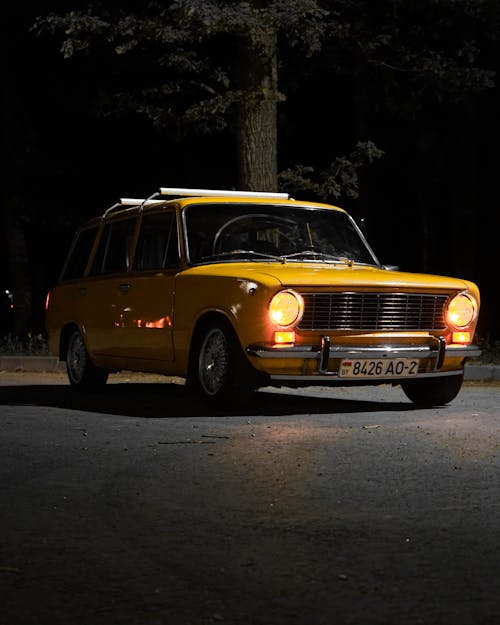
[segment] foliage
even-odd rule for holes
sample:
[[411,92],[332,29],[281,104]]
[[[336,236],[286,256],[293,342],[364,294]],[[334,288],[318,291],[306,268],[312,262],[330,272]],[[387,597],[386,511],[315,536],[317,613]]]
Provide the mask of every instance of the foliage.
[[116,111],[144,114],[159,128],[174,128],[178,134],[194,129],[203,131],[220,130],[226,127],[229,115],[237,104],[251,97],[262,98],[272,96],[279,102],[284,96],[277,92],[273,94],[250,93],[237,87],[238,59],[236,42],[240,39],[252,41],[264,30],[278,32],[286,30],[290,44],[300,46],[309,55],[319,49],[326,13],[315,0],[278,0],[258,4],[246,2],[218,2],[214,0],[176,0],[167,4],[149,2],[134,10],[118,9],[91,6],[85,11],[71,11],[63,15],[51,14],[37,19],[33,28],[36,33],[48,33],[63,38],[61,52],[67,60],[78,53],[112,51],[119,57],[126,55],[133,56],[134,60],[128,68],[129,75],[137,62],[142,78],[136,88],[117,92],[108,104]]
[[[131,8],[109,8],[109,4],[90,6],[85,10],[39,17],[33,27],[36,32],[53,34],[62,40],[61,51],[67,60],[79,53],[111,51],[119,57],[133,56],[136,69],[143,76],[134,89],[119,92],[111,101],[115,110],[134,111],[147,116],[158,127],[175,127],[183,131],[195,128],[203,131],[224,129],[234,105],[250,95],[236,87],[238,57],[236,41],[255,39],[264,29],[283,34],[279,41],[281,63],[313,58],[315,66],[337,75],[347,75],[360,79],[371,89],[376,85],[375,107],[387,106],[394,112],[417,109],[425,97],[459,99],[493,85],[494,72],[480,66],[480,52],[476,37],[486,34],[493,37],[491,1],[448,0],[416,2],[392,0],[376,3],[366,0],[274,0],[257,2],[222,0],[175,0],[168,3],[150,2]],[[279,101],[285,96],[277,92],[273,96]],[[292,55],[291,49],[299,50],[300,56]],[[306,71],[314,71],[314,66],[309,64]]]
[[478,40],[487,41],[497,36],[497,31],[492,26],[492,22],[499,23],[499,11],[492,0],[426,0],[419,2],[404,0],[387,0],[375,3],[368,0],[333,0],[326,3],[331,9],[323,51],[326,65],[339,74],[350,75],[363,84],[365,98],[369,98],[372,106],[389,108],[392,115],[417,111],[430,97],[436,101],[458,101],[493,86],[495,72],[481,66],[481,51]]
[[283,189],[292,193],[304,191],[309,192],[324,200],[337,199],[343,196],[356,199],[359,194],[359,181],[358,172],[364,165],[372,163],[383,156],[384,152],[375,146],[372,141],[357,142],[354,150],[347,156],[338,157],[331,163],[327,169],[316,174],[312,166],[297,165],[293,168],[280,172],[279,177],[280,184]]
[[[168,129],[177,139],[194,130],[205,133],[224,130],[230,123],[250,128],[234,113],[250,103],[255,111],[264,100],[277,103],[285,100],[286,80],[278,82],[270,76],[268,84],[248,78],[256,68],[248,64],[261,62],[261,71],[265,72],[265,46],[258,46],[262,39],[276,36],[275,51],[280,61],[280,76],[284,76],[287,63],[301,76],[322,72],[326,83],[337,77],[349,77],[359,125],[374,111],[385,111],[392,115],[414,115],[427,99],[456,101],[492,86],[494,73],[480,66],[480,50],[476,39],[479,34],[494,38],[492,0],[426,0],[422,2],[391,0],[375,3],[367,0],[174,0],[163,4],[154,0],[144,3],[93,5],[84,10],[38,17],[33,29],[38,33],[49,33],[62,39],[61,52],[67,60],[78,54],[113,52],[126,78],[127,88],[116,86],[106,99],[105,111],[145,115],[157,128]],[[324,198],[358,197],[358,169],[382,156],[372,142],[359,143],[350,155],[337,158],[317,174],[312,166],[293,165],[280,174],[279,180],[288,189],[309,191]],[[268,144],[276,140],[270,119]],[[246,136],[239,149],[249,149],[251,137]],[[239,54],[242,44],[253,52],[247,56]],[[250,159],[239,154],[239,162],[256,161],[254,154]]]
[[43,356],[48,355],[48,346],[47,341],[43,334],[32,334],[30,333],[25,336],[19,336],[10,333],[0,339],[0,354],[7,355]]

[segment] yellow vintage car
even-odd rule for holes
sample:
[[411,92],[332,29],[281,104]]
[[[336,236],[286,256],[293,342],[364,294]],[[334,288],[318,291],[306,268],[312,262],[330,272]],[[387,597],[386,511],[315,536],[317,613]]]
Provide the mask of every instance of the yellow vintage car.
[[447,404],[457,396],[462,384],[465,358],[481,353],[473,341],[481,300],[477,286],[465,279],[401,272],[381,265],[354,220],[340,207],[291,199],[286,194],[163,188],[147,199],[123,199],[77,231],[57,286],[48,294],[47,325],[51,353],[66,361],[69,380],[77,389],[104,385],[110,372],[129,370],[181,376],[208,402],[243,401],[254,389],[266,386],[399,384],[410,401],[423,406]]

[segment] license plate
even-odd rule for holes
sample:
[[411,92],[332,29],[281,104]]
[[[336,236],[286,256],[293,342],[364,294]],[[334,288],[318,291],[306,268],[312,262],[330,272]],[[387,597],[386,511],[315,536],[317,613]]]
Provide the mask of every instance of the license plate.
[[339,377],[360,379],[379,378],[409,377],[416,376],[418,372],[419,363],[419,359],[407,359],[401,358],[399,359],[346,359],[342,360],[339,370]]

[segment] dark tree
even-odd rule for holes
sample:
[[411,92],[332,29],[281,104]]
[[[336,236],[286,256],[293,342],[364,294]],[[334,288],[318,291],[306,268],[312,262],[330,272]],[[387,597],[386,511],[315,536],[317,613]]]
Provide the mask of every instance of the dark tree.
[[[426,0],[422,2],[351,0],[229,1],[176,0],[169,2],[138,2],[104,3],[80,10],[75,0],[73,12],[41,16],[33,29],[40,34],[51,33],[62,42],[63,55],[80,71],[86,64],[77,58],[83,53],[96,60],[93,88],[101,87],[105,95],[100,108],[106,113],[135,113],[146,117],[159,129],[180,139],[193,131],[207,133],[225,129],[234,136],[239,188],[275,190],[279,168],[283,169],[279,182],[294,192],[305,189],[323,199],[360,196],[358,205],[366,201],[358,176],[363,164],[380,157],[382,148],[388,156],[398,151],[398,119],[414,119],[419,154],[410,154],[427,185],[439,166],[440,152],[434,149],[439,133],[438,123],[452,109],[455,122],[445,119],[449,126],[460,130],[460,110],[470,112],[475,103],[470,97],[492,85],[493,74],[485,69],[489,46],[498,31],[498,7],[492,0]],[[7,191],[3,204],[6,239],[12,244],[11,266],[23,267],[14,229],[25,235],[26,225],[35,224],[22,191]],[[302,102],[300,123],[305,137],[313,120],[326,131],[313,143],[299,142],[300,150],[293,155],[278,152],[277,111],[287,111],[280,121],[280,132],[289,127],[292,102]],[[321,86],[320,95],[332,94],[332,115],[305,92],[310,81]],[[24,269],[22,278],[13,271],[11,282],[19,300],[30,278]],[[8,112],[18,108],[7,90],[3,123],[13,129]],[[422,210],[422,231],[431,232],[428,218]],[[431,190],[420,187],[411,194],[422,193],[422,206]],[[21,167],[14,163],[11,179],[15,181]],[[23,144],[19,134],[12,130],[12,141]],[[15,33],[7,39],[16,50]],[[428,251],[433,248],[430,240],[422,248]],[[342,104],[344,116],[336,114]],[[395,177],[394,188],[402,182]],[[497,48],[489,48],[490,57]]]
[[139,10],[117,10],[73,12],[60,16],[52,15],[38,20],[36,29],[65,34],[62,49],[65,57],[107,46],[118,55],[129,54],[155,65],[158,72],[149,74],[152,80],[138,91],[122,94],[117,98],[121,107],[147,115],[157,126],[174,128],[180,136],[189,130],[214,131],[232,125],[236,145],[239,185],[244,189],[276,190],[277,183],[277,104],[283,97],[278,88],[278,34],[286,30],[296,45],[302,45],[309,54],[317,48],[324,29],[325,13],[315,0],[276,0],[272,2],[222,2],[194,0],[177,0],[165,6],[152,2]]
[[[334,79],[347,74],[355,87],[353,116],[356,122],[356,158],[333,163],[323,174],[322,191],[337,197],[342,182],[337,171],[356,185],[355,173],[364,161],[381,155],[367,141],[367,108],[386,106],[395,110],[418,108],[427,92],[434,92],[438,98],[461,95],[491,85],[491,74],[475,65],[479,52],[467,30],[469,21],[477,17],[478,11],[473,2],[455,1],[412,3],[393,0],[375,4],[366,0],[255,0],[248,2],[225,0],[175,0],[169,3],[150,2],[138,9],[90,9],[40,18],[35,28],[39,31],[48,30],[63,37],[62,51],[67,59],[77,53],[108,47],[118,55],[131,54],[155,66],[158,72],[145,72],[152,81],[138,92],[119,96],[120,105],[147,115],[158,126],[174,125],[181,134],[189,128],[213,130],[232,124],[236,144],[239,184],[244,189],[276,190],[278,173],[277,104],[285,97],[280,91],[278,68],[291,61],[300,70],[299,58],[311,59],[325,70],[325,87]],[[456,36],[442,39],[443,29],[449,29],[450,21],[457,30]],[[302,167],[294,182],[302,184],[306,170]],[[293,174],[289,169],[284,178],[291,185]],[[314,71],[310,62],[302,65],[304,71]]]

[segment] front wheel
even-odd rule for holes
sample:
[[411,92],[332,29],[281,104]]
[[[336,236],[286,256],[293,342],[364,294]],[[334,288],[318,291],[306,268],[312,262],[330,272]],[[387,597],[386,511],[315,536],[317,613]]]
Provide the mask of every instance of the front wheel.
[[420,406],[427,407],[444,405],[452,401],[458,394],[461,388],[463,381],[463,374],[453,375],[431,379],[416,380],[400,384],[403,391],[412,402]]
[[106,383],[108,376],[108,371],[95,366],[92,362],[86,348],[80,332],[75,330],[69,339],[67,348],[66,359],[66,367],[69,380],[72,386],[83,389],[88,388],[94,388],[102,386]]
[[191,364],[190,381],[202,398],[214,404],[240,403],[250,396],[255,387],[255,373],[250,365],[246,360],[232,329],[221,323],[213,323],[205,328],[198,336],[195,347]]

